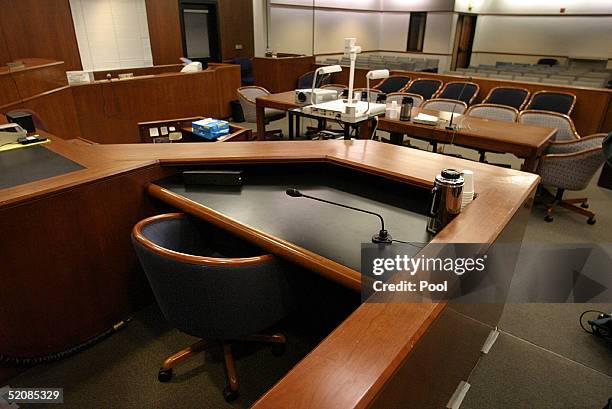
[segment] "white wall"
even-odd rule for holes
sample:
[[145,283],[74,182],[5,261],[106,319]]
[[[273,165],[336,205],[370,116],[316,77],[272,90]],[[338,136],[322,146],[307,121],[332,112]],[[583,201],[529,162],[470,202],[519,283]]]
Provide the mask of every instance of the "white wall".
[[462,12],[470,11],[468,6],[472,6],[471,12],[480,13],[497,13],[520,14],[560,14],[560,8],[566,8],[565,14],[572,14],[588,13],[595,14],[607,14],[612,13],[612,1],[608,0],[455,0],[455,10]]
[[270,8],[270,23],[269,28],[270,46],[275,52],[284,53],[291,53],[312,55],[312,37],[313,33],[312,10],[280,6],[275,6]]
[[[612,1],[606,0],[455,0],[455,10],[461,12],[474,12],[478,14],[472,60],[472,64],[493,64],[497,61],[508,61],[526,63],[535,63],[542,56],[556,56],[562,64],[566,62],[565,56],[612,58],[612,18],[597,14],[612,14]],[[521,16],[521,14],[539,14],[539,16]],[[565,15],[560,14],[560,8],[565,8]],[[581,14],[590,14],[590,16],[575,16]]]
[[333,53],[343,49],[344,45],[344,38],[351,37],[356,37],[363,50],[379,50],[380,22],[379,13],[357,11],[357,12],[322,10],[315,10],[315,54]]
[[[612,14],[612,0],[314,0],[316,7],[351,9],[356,11],[319,9],[315,11],[315,33],[314,54],[341,52],[343,37],[355,36],[364,50],[379,50],[405,52],[410,11],[429,11],[427,22],[424,46],[425,56],[417,53],[407,55],[440,59],[440,71],[449,68],[452,50],[458,12],[479,13],[477,23],[472,64],[491,63],[497,61],[536,62],[540,56],[549,55],[612,58],[612,17],[600,16],[574,16],[574,14]],[[312,10],[313,0],[270,0],[271,5],[270,34],[271,45],[275,51],[309,54],[313,53],[312,36]],[[559,7],[565,7],[567,16],[559,16]],[[531,13],[542,14],[551,16],[519,16]]]
[[262,57],[265,55],[266,45],[266,15],[267,11],[266,0],[253,0],[253,5],[254,49],[254,55],[258,57]]
[[527,16],[523,17],[503,16],[478,16],[473,50],[525,54],[535,54],[569,56],[604,57],[612,57],[612,17],[545,17]]
[[314,21],[314,51],[312,37],[313,15],[313,0],[270,0],[270,43],[274,51],[307,54],[324,54],[342,52],[344,37],[356,37],[363,50],[376,50],[395,51],[405,53],[407,40],[410,10],[437,12],[428,14],[423,52],[428,54],[412,53],[411,56],[441,59],[441,68],[445,69],[449,63],[450,57],[443,55],[451,52],[454,33],[453,24],[453,0],[315,0]]
[[145,4],[144,0],[70,0],[70,4],[76,33],[79,50],[84,70],[92,70],[152,66],[152,59]]

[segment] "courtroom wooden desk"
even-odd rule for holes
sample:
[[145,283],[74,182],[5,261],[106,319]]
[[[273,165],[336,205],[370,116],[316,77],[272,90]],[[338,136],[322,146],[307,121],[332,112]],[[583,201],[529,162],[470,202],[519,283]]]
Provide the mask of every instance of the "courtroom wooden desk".
[[273,108],[285,111],[301,106],[295,102],[295,91],[287,91],[283,92],[255,98],[256,100],[257,133],[256,138],[261,141],[265,140],[265,116],[264,114],[265,108]]
[[[435,142],[452,143],[470,148],[494,152],[509,153],[525,159],[522,169],[526,171],[535,172],[538,160],[556,133],[556,129],[546,128],[536,126],[468,117],[464,115],[455,115],[455,122],[461,129],[455,132],[445,129],[446,122],[440,122],[436,125],[423,125],[410,122],[395,120],[390,120],[383,117],[379,119],[378,130],[403,134]],[[257,140],[264,140],[261,136],[265,135],[264,108],[274,108],[282,110],[288,110],[301,106],[294,101],[294,93],[290,91],[256,98],[257,122]],[[412,113],[413,117],[420,112],[449,119],[450,113],[414,108]]]
[[472,117],[464,115],[454,115],[454,123],[458,127],[456,131],[448,130],[445,127],[450,119],[450,113],[413,108],[412,118],[421,112],[438,117],[443,120],[436,125],[425,125],[407,121],[393,120],[381,117],[378,124],[378,129],[392,133],[404,134],[432,142],[449,143],[481,151],[501,153],[509,153],[525,160],[522,166],[522,170],[530,172],[536,172],[539,157],[543,155],[546,149],[556,134],[557,130],[553,128],[547,128],[513,122],[498,121]]
[[[17,184],[16,180],[6,180],[8,173],[0,175],[4,189],[0,189],[0,223],[3,233],[0,243],[2,263],[0,270],[0,323],[0,350],[3,355],[22,357],[40,356],[61,351],[74,346],[109,328],[118,321],[127,317],[135,310],[149,303],[151,298],[147,284],[131,251],[128,232],[137,221],[158,211],[143,192],[145,183],[168,174],[170,170],[158,168],[156,160],[115,161],[94,153],[85,141],[67,141],[49,134],[38,132],[51,139],[50,143],[0,153],[0,162],[11,156],[25,174],[36,168],[41,169],[40,163],[29,164],[27,160],[33,149],[52,152],[51,162],[59,158],[75,163],[71,171],[48,177],[40,173],[28,183]],[[4,380],[15,369],[0,366],[0,379]]]
[[192,73],[168,72],[155,75],[148,75],[122,80],[103,80],[88,84],[70,86],[82,136],[99,143],[135,143],[140,141],[137,123],[165,118],[176,118],[202,115],[218,118],[230,117],[229,102],[235,99],[235,91],[240,85],[240,69],[238,65],[224,64],[209,64],[209,69]]
[[308,72],[313,70],[313,66],[315,62],[315,56],[299,56],[264,57],[257,57],[253,58],[253,72],[255,85],[266,88],[270,92],[275,93],[292,90],[296,88],[299,77]]
[[[463,242],[488,244],[498,242],[521,241],[539,178],[532,174],[366,140],[346,141],[294,141],[199,144],[129,144],[111,145],[59,142],[65,154],[88,168],[49,180],[51,188],[41,181],[0,192],[0,221],[11,239],[2,279],[8,278],[8,286],[0,288],[0,296],[8,296],[10,309],[0,311],[10,324],[2,328],[9,333],[0,338],[2,352],[19,355],[34,355],[54,351],[86,338],[136,307],[143,294],[142,276],[134,273],[137,263],[129,242],[130,229],[138,219],[158,208],[160,203],[147,196],[147,184],[185,168],[227,165],[260,164],[325,163],[427,190],[441,168],[472,169],[475,173],[478,198],[433,239],[432,243]],[[479,358],[479,347],[496,320],[485,320],[477,326],[460,312],[444,303],[396,303],[382,304],[366,303],[360,306],[255,404],[255,408],[314,408],[401,407],[402,403],[434,399],[437,408],[445,404],[460,379],[465,379]],[[179,208],[236,234],[279,256],[350,288],[359,289],[360,274],[353,269],[268,233],[260,231],[218,212],[211,212],[200,204],[177,201]],[[35,257],[22,257],[21,244],[34,241],[48,244],[40,247]],[[425,358],[429,369],[425,373],[414,368]],[[409,394],[419,390],[422,396]],[[428,352],[441,352],[432,357]]]

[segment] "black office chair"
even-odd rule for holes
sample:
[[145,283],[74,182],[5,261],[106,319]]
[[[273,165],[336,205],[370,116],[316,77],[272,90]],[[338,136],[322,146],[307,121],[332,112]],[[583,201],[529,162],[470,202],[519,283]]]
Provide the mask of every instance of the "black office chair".
[[514,108],[518,110],[521,110],[528,100],[530,93],[526,88],[506,87],[493,87],[482,103],[485,104],[493,104],[502,105]]
[[420,78],[412,81],[402,92],[418,94],[422,96],[425,100],[430,99],[438,92],[442,85],[442,81],[435,79],[424,78]]
[[251,58],[247,57],[241,57],[233,59],[233,63],[240,65],[241,73],[241,81],[242,85],[254,85],[254,79],[252,66],[252,62]]
[[167,358],[159,371],[158,379],[163,382],[170,381],[174,365],[202,351],[216,341],[223,346],[228,385],[223,392],[225,400],[232,401],[238,396],[238,384],[231,347],[231,341],[247,341],[273,343],[273,352],[279,354],[283,352],[286,340],[283,334],[267,335],[252,335],[272,326],[288,314],[292,304],[289,281],[285,275],[282,263],[273,256],[262,252],[214,227],[182,213],[171,213],[151,217],[141,221],[134,228],[132,234],[133,245],[164,316],[174,327],[190,335],[203,339]]
[[34,125],[36,129],[42,131],[49,132],[48,126],[46,124],[42,119],[39,114],[32,110],[24,108],[20,108],[5,112],[5,116],[13,116],[19,113],[25,112],[31,115]]
[[471,82],[466,82],[458,81],[456,82],[450,82],[446,83],[440,92],[436,96],[436,98],[459,100],[464,102],[469,105],[471,104],[478,94],[480,88],[478,84]]
[[[312,88],[312,86],[314,71],[309,71],[298,78],[297,89],[307,89]],[[322,74],[317,76],[315,87],[318,88],[323,85],[330,84],[331,80],[331,74]]]
[[381,81],[371,89],[378,90],[386,94],[392,93],[399,92],[408,85],[410,81],[410,77],[397,75],[393,75]]
[[561,114],[570,115],[575,104],[576,96],[570,93],[557,91],[538,91],[533,94],[530,101],[525,109],[530,110],[539,110],[556,112]]

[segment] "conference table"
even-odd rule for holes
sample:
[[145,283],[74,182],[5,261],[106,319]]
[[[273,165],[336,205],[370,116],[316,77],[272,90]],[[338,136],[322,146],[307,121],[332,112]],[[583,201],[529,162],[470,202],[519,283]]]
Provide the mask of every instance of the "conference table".
[[[512,122],[498,121],[461,115],[454,115],[453,123],[457,124],[457,131],[445,129],[450,119],[450,113],[418,108],[413,108],[412,113],[413,118],[420,113],[436,116],[442,119],[435,125],[418,124],[410,121],[393,120],[380,116],[377,129],[388,132],[392,134],[392,141],[399,145],[401,138],[393,137],[394,134],[405,135],[435,143],[450,143],[484,152],[509,153],[525,160],[521,169],[530,172],[536,171],[539,158],[556,135],[556,129]],[[263,140],[265,135],[264,108],[270,108],[288,110],[300,107],[294,100],[294,92],[290,91],[256,98],[257,114],[257,140]],[[368,137],[371,133],[368,129],[364,129],[362,134]]]
[[[49,173],[0,187],[0,221],[7,240],[3,240],[4,267],[1,274],[0,296],[11,309],[0,309],[6,336],[0,338],[0,351],[14,356],[33,356],[57,352],[90,338],[152,301],[150,291],[131,246],[129,233],[136,222],[150,215],[179,210],[210,223],[351,292],[361,290],[359,246],[380,229],[377,218],[285,195],[287,187],[383,213],[393,238],[429,244],[444,243],[481,243],[486,246],[498,242],[521,242],[539,180],[537,175],[369,140],[283,141],[184,144],[91,144],[44,134],[52,140],[49,144],[19,150],[24,162],[39,160],[49,164]],[[403,402],[413,402],[416,407],[443,407],[461,380],[466,380],[479,358],[481,345],[498,322],[500,309],[494,305],[469,309],[443,302],[416,303],[363,303],[356,308],[254,404],[255,408],[310,408],[401,407]],[[425,231],[429,193],[435,176],[445,167],[474,170],[478,198],[433,238]],[[182,170],[243,169],[246,183],[238,189],[187,185],[181,179]],[[38,243],[36,251],[24,253],[23,243]],[[52,166],[60,155],[59,171]],[[7,372],[0,367],[0,377]]]

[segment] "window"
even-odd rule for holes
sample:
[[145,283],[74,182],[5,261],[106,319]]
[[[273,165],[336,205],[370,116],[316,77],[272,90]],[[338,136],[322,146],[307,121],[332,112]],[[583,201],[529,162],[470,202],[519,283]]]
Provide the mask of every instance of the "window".
[[411,51],[422,52],[425,32],[427,13],[425,12],[411,12],[410,17],[408,35],[407,47],[407,51]]

